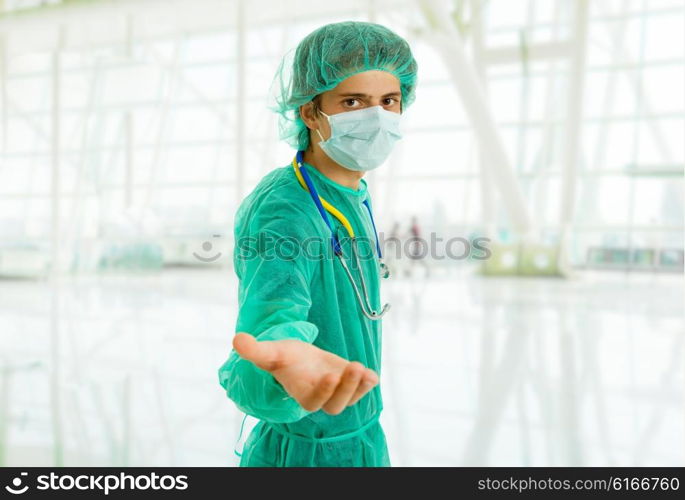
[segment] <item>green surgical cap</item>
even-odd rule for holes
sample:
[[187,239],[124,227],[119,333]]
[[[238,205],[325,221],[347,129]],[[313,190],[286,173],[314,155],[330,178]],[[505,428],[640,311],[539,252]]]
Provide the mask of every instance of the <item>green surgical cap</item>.
[[277,104],[270,108],[279,114],[279,136],[295,149],[305,150],[309,143],[308,128],[299,116],[299,107],[320,94],[334,88],[343,80],[357,73],[373,70],[381,70],[389,72],[398,78],[402,95],[401,103],[403,112],[414,100],[417,75],[417,64],[406,41],[388,28],[375,23],[347,21],[324,25],[308,35],[299,43],[293,55],[291,51],[283,58],[272,84],[271,93]]

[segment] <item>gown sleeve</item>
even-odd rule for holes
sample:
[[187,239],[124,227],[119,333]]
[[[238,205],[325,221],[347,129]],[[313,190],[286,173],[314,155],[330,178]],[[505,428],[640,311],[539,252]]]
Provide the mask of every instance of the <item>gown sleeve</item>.
[[[235,227],[249,225],[249,231],[236,231],[234,262],[236,272],[239,278],[239,307],[236,331],[252,334],[260,341],[267,340],[295,339],[312,343],[318,335],[318,327],[307,320],[311,302],[310,286],[315,268],[315,261],[304,254],[306,247],[313,247],[303,241],[313,228],[292,205],[272,200],[262,205],[248,220],[239,220],[243,216],[239,210]],[[219,380],[227,395],[241,411],[262,420],[277,423],[289,423],[297,421],[310,413],[291,397],[270,373],[243,359],[232,349],[229,358],[218,370]]]

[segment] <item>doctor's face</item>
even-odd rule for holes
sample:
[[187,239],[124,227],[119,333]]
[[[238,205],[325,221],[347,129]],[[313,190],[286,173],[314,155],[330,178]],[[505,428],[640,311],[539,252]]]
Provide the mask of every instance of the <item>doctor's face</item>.
[[[319,95],[314,101],[320,110],[329,115],[376,106],[381,106],[388,111],[401,113],[401,93],[399,80],[389,72],[376,70],[372,70],[355,74],[342,81],[333,89]],[[330,137],[329,123],[325,116],[320,114],[318,118],[318,124],[324,137]]]
[[385,110],[401,113],[401,94],[399,81],[393,74],[383,71],[374,70],[355,74],[339,83],[337,87],[318,96],[319,108],[330,115],[342,112],[355,110],[378,105],[383,106]]

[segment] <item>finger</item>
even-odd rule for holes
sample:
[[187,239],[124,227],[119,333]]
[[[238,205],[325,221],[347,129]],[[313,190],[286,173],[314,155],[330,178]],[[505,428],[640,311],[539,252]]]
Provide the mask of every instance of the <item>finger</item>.
[[323,408],[326,413],[336,415],[342,412],[348,404],[350,400],[353,396],[359,385],[365,370],[362,364],[358,362],[351,362],[346,367],[340,383],[333,394],[328,401],[324,404]]
[[234,336],[233,343],[233,347],[242,358],[252,362],[260,368],[271,372],[278,368],[280,357],[279,350],[275,342],[269,341],[258,341],[255,337],[250,334],[239,332]]
[[366,381],[362,381],[356,391],[354,395],[348,404],[348,406],[352,406],[355,404],[372,389],[376,385]]
[[364,381],[369,383],[373,386],[377,385],[380,381],[378,376],[375,371],[374,371],[370,369],[366,369],[363,379]]
[[363,379],[354,395],[348,404],[349,407],[355,404],[367,393],[380,382],[377,374],[371,369],[366,369]]
[[329,373],[322,378],[312,392],[300,401],[300,405],[307,411],[318,411],[325,402],[331,397],[340,381],[340,377],[334,373]]

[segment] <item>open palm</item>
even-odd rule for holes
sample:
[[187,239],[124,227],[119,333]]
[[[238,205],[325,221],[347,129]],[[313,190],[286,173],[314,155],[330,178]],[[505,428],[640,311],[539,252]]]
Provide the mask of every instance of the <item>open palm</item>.
[[271,373],[287,392],[291,396],[307,411],[316,411],[321,409],[330,414],[340,414],[346,407],[354,404],[379,382],[377,374],[360,363],[348,360],[303,341],[292,339],[269,341],[257,341],[254,336],[247,333],[237,333],[233,341],[233,347],[242,358],[250,361],[260,368]]

